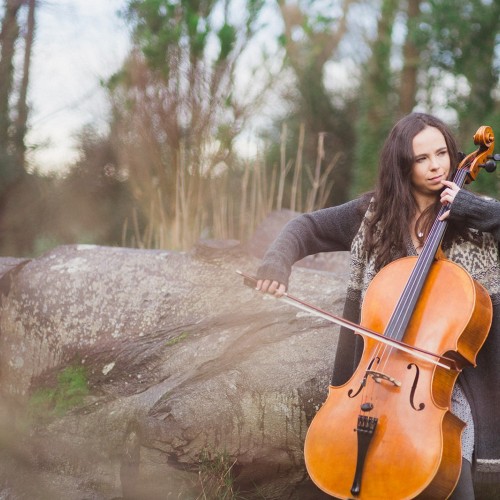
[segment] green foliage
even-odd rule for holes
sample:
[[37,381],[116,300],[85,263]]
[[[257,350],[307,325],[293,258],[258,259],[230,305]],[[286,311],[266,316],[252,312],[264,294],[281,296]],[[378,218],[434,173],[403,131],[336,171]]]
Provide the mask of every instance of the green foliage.
[[413,34],[420,43],[421,49],[427,51],[430,61],[436,65],[451,71],[455,74],[472,74],[485,53],[485,44],[494,44],[498,45],[500,41],[496,40],[500,23],[500,3],[496,1],[485,2],[484,0],[432,0],[424,3],[418,25],[418,33]]
[[[411,26],[413,36],[418,45],[422,59],[421,73],[426,81],[423,87],[426,91],[426,98],[432,108],[437,98],[439,107],[455,110],[457,120],[457,136],[464,152],[469,153],[475,149],[471,139],[477,128],[482,125],[491,125],[498,138],[500,131],[497,94],[500,71],[498,56],[500,49],[500,2],[496,0],[491,1],[477,0],[430,0],[423,3],[422,12],[415,25]],[[496,197],[500,191],[498,173],[489,174],[483,173],[469,188]]]
[[[352,154],[354,143],[354,128],[353,99],[350,91],[332,93],[327,84],[335,84],[335,74],[327,83],[326,74],[328,63],[333,61],[339,63],[351,48],[341,47],[341,41],[348,22],[349,10],[340,8],[340,2],[333,0],[316,1],[301,0],[297,2],[278,2],[284,25],[284,32],[278,35],[278,42],[286,51],[285,63],[292,72],[295,79],[294,88],[286,93],[285,98],[288,105],[288,112],[276,120],[276,129],[282,129],[283,122],[287,123],[290,150],[287,143],[287,156],[291,156],[298,146],[303,154],[296,165],[303,164],[305,171],[315,171],[319,157],[327,166],[335,157],[340,158],[328,179],[333,184],[327,204],[334,205],[347,201],[351,176]],[[307,189],[307,177],[303,176],[297,196],[300,199]],[[270,167],[277,154],[277,146],[268,157]],[[302,126],[306,129],[302,144],[299,132]],[[287,185],[284,191],[294,197],[291,186]],[[293,173],[287,178],[286,183],[295,183]],[[346,59],[357,51],[352,47],[352,52]],[[322,137],[321,147],[317,140]],[[353,82],[352,88],[358,84]]]
[[195,217],[196,207],[187,206],[194,202],[208,210],[205,180],[215,169],[219,172],[230,164],[234,139],[249,114],[248,109],[254,105],[246,96],[234,94],[234,83],[238,59],[246,44],[259,28],[257,20],[264,2],[260,0],[245,0],[243,6],[234,0],[129,0],[125,14],[133,31],[135,47],[119,76],[111,79],[108,87],[113,104],[112,140],[127,170],[127,181],[136,203],[124,233],[127,240],[133,227],[135,244],[148,246],[154,240],[159,242],[182,240],[180,226],[197,228]]
[[220,42],[220,46],[219,61],[226,59],[233,50],[237,39],[237,35],[235,27],[229,24],[225,23],[219,31],[218,36]]
[[[238,35],[237,27],[226,19],[218,30],[211,18],[212,13],[220,2],[216,0],[209,0],[202,2],[187,0],[178,1],[166,0],[134,0],[129,2],[127,12],[127,18],[134,28],[134,39],[146,57],[151,68],[158,71],[168,78],[171,65],[176,62],[171,59],[177,57],[172,54],[180,54],[185,47],[188,51],[190,56],[196,60],[201,60],[207,56],[207,46],[209,39],[212,34],[219,40],[219,48],[218,61],[226,60],[234,51]],[[246,23],[248,34],[252,31],[251,25],[262,7],[263,1],[249,0]]]
[[440,98],[440,104],[456,110],[460,127],[461,139],[468,136],[470,128],[479,126],[486,116],[498,106],[498,101],[494,97],[494,89],[498,89],[498,80],[500,73],[500,66],[498,62],[498,55],[500,48],[500,2],[496,0],[491,1],[477,0],[433,0],[423,3],[422,13],[416,25],[412,27],[414,36],[418,43],[422,59],[422,76],[427,76],[430,96],[443,87],[443,82],[448,81],[446,96]]
[[56,387],[50,388],[41,388],[35,391],[31,397],[29,403],[29,415],[34,418],[43,420],[64,415],[70,410],[81,405],[84,399],[89,393],[85,368],[80,366],[70,366],[61,371],[57,377],[57,383]]
[[34,238],[33,247],[33,256],[39,256],[57,246],[59,242],[55,237],[42,234]]

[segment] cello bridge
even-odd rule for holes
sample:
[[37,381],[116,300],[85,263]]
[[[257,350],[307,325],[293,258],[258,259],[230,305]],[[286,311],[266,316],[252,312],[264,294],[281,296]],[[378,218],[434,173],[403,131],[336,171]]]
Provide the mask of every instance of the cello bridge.
[[382,381],[386,381],[392,384],[397,387],[401,387],[401,382],[397,380],[392,377],[380,372],[372,370],[367,370],[366,372],[366,376],[371,376],[374,380],[377,383],[381,383]]

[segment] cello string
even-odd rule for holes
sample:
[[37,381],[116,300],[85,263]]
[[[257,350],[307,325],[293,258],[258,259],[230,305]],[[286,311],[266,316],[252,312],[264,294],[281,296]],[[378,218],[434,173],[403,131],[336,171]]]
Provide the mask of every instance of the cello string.
[[[421,288],[418,284],[423,273],[422,267],[426,267],[420,264],[430,257],[425,250],[430,248],[438,236],[434,236],[435,232],[434,224],[425,243],[424,248],[421,253],[400,298],[397,304],[394,312],[389,321],[386,331],[386,337],[393,339],[398,338],[398,335],[402,337],[401,332],[405,322],[405,318],[408,309],[416,294],[420,292]],[[385,368],[393,352],[392,347],[387,345],[379,346],[378,350],[383,352],[379,354],[381,359],[383,359],[383,367]]]
[[[397,331],[402,327],[404,320],[403,316],[407,309],[408,305],[422,289],[417,282],[423,276],[425,263],[434,258],[436,250],[433,250],[443,236],[447,225],[447,221],[440,221],[439,218],[445,211],[449,209],[449,205],[441,207],[432,226],[416,265],[410,276],[408,283],[409,288],[404,290],[400,300],[401,304],[398,303],[395,311],[389,322],[389,326],[394,323],[393,331],[389,333],[389,338],[397,338]],[[454,177],[454,181],[459,185],[463,185],[467,172],[463,169],[459,169]],[[438,231],[443,228],[442,234]]]
[[[447,221],[440,221],[439,218],[449,207],[448,205],[441,207],[433,224],[413,272],[408,283],[410,287],[404,291],[401,299],[402,307],[397,307],[394,316],[394,320],[391,319],[390,323],[393,322],[400,328],[403,320],[402,315],[406,308],[408,303],[415,298],[415,294],[420,292],[417,281],[422,275],[423,271],[421,268],[426,261],[434,258],[434,252],[433,248],[439,243],[439,239],[442,238],[443,234],[439,234],[440,226],[447,226]],[[466,171],[464,175],[461,175],[465,169],[460,169],[455,176],[454,180],[457,184],[461,185],[465,179]],[[390,332],[390,338],[397,338],[393,332]],[[393,330],[397,331],[395,327]],[[411,279],[417,277],[413,280]]]
[[[388,338],[402,340],[404,332],[400,333],[405,323],[405,319],[409,306],[415,299],[416,295],[420,293],[423,286],[420,281],[425,273],[426,264],[429,260],[434,258],[440,240],[443,237],[447,227],[447,221],[442,221],[438,218],[446,212],[449,208],[449,204],[441,206],[434,221],[421,253],[399,300],[395,310],[388,323],[390,330],[387,334]],[[379,345],[377,349],[381,360],[384,359],[383,366],[385,368],[393,349],[393,346],[383,345]],[[453,180],[456,184],[462,187],[468,172],[466,168],[460,168],[455,174]],[[443,228],[442,232],[439,231]]]
[[[443,234],[439,234],[439,230],[443,224],[447,225],[445,221],[440,221],[439,218],[447,209],[447,207],[442,207],[439,212],[431,228],[423,249],[411,274],[403,293],[389,322],[389,331],[386,330],[388,338],[394,339],[400,336],[400,341],[405,333],[401,331],[405,323],[405,316],[409,308],[409,305],[421,291],[422,286],[419,282],[425,271],[426,264],[429,259],[433,259],[435,254],[435,248]],[[384,368],[393,351],[391,346],[384,345],[383,348]]]
[[[415,267],[411,274],[406,286],[397,304],[394,312],[389,321],[385,336],[392,339],[396,338],[404,323],[404,317],[411,302],[420,288],[418,284],[419,279],[422,275],[421,267],[423,267],[422,262],[429,258],[430,249],[439,237],[436,233],[439,228],[437,223],[442,222],[437,219],[445,212],[441,208],[434,222]],[[380,358],[385,360],[384,367],[387,362],[389,357],[392,352],[392,346],[383,345],[379,345],[377,349]],[[389,348],[389,354],[386,353]]]

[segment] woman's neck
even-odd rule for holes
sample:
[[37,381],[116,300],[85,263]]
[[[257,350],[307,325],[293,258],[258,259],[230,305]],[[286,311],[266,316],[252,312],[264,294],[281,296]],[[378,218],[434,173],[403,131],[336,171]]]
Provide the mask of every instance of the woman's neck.
[[420,220],[423,213],[431,206],[435,204],[436,200],[436,196],[425,196],[414,193],[416,204],[416,212],[410,224],[410,233],[415,250],[419,253],[422,248],[426,236],[424,227],[426,223]]
[[414,197],[417,205],[417,217],[436,202],[437,198],[436,196],[432,196],[415,195],[414,193]]

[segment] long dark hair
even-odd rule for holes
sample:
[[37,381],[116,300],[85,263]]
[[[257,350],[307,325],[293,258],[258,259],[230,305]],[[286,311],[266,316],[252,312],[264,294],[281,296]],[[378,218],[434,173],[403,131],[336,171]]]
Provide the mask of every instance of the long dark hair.
[[[413,138],[427,127],[435,127],[442,133],[445,139],[450,159],[450,171],[448,179],[452,179],[460,158],[456,141],[448,127],[439,119],[431,115],[420,113],[411,113],[397,122],[391,131],[385,142],[380,155],[377,183],[373,194],[374,200],[374,214],[369,224],[365,240],[365,248],[369,255],[377,248],[376,266],[378,270],[396,257],[406,255],[405,237],[407,238],[409,228],[412,221],[418,212],[417,203],[412,193],[411,176],[412,167],[414,163]],[[437,197],[435,204],[427,208],[418,218],[417,223],[420,232],[427,235],[440,207],[439,197]],[[380,232],[380,238],[374,239],[376,225]]]

